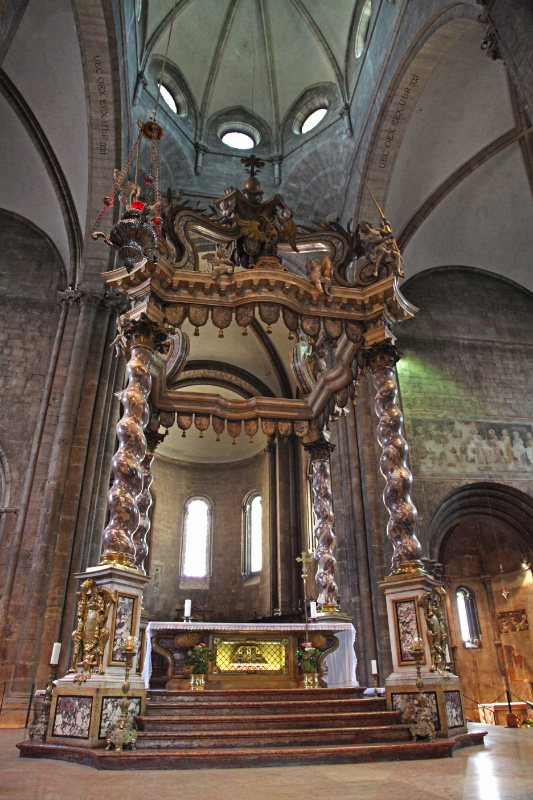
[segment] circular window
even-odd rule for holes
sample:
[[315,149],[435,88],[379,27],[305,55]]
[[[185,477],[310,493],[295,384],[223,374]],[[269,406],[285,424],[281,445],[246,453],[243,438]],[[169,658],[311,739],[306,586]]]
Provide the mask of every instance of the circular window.
[[178,112],[177,104],[171,92],[162,84],[158,84],[161,96],[167,105],[174,113]]
[[371,0],[367,0],[362,9],[356,32],[355,41],[355,58],[360,58],[363,52],[367,36],[372,10],[372,4]]
[[221,137],[221,141],[228,147],[238,149],[252,149],[255,145],[253,138],[247,134],[239,131],[232,131],[225,132]]
[[326,115],[328,109],[324,107],[321,107],[309,114],[304,121],[301,129],[301,133],[304,134],[310,131],[315,128]]

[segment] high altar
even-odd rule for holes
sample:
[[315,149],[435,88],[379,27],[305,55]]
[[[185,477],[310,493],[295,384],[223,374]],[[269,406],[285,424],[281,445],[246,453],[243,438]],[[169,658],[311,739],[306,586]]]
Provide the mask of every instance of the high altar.
[[[411,482],[394,370],[399,354],[388,326],[416,314],[399,290],[400,254],[385,220],[379,230],[362,222],[355,233],[335,223],[318,223],[314,228],[298,229],[280,195],[264,201],[257,173],[262,165],[254,156],[244,159],[248,174],[242,190],[230,188],[208,214],[179,201],[168,207],[162,229],[149,218],[142,203],[133,203],[106,238],[124,264],[106,275],[108,286],[128,301],[118,320],[117,349],[126,356],[128,384],[121,396],[123,415],[117,427],[119,447],[113,461],[113,484],[109,492],[109,522],[104,532],[100,562],[79,576],[78,619],[70,671],[56,682],[43,735],[51,745],[99,748],[117,741],[109,734],[116,726],[132,726],[131,717],[144,715],[154,651],[165,663],[164,687],[179,694],[187,691],[186,654],[198,641],[209,646],[215,657],[208,667],[206,687],[214,692],[225,690],[299,689],[300,679],[294,654],[306,638],[319,651],[319,687],[357,687],[353,647],[355,631],[339,607],[331,479],[329,423],[354,400],[359,374],[369,372],[375,387],[385,504],[390,517],[387,530],[393,553],[390,573],[381,584],[387,598],[394,670],[386,682],[388,712],[396,720],[402,708],[415,704],[413,736],[445,737],[466,732],[459,681],[447,668],[445,653],[446,631],[441,588],[424,570],[417,533],[417,512],[409,496]],[[260,428],[268,436],[299,440],[312,461],[317,620],[308,624],[256,623],[247,624],[150,621],[142,613],[143,590],[147,584],[151,466],[157,445],[175,422],[184,432],[193,425],[202,433],[211,425],[217,434],[253,436]],[[262,396],[230,401],[218,395],[169,389],[167,375],[178,375],[187,362],[190,344],[182,326],[186,319],[197,329],[213,323],[222,339],[227,327],[236,323],[245,335],[256,315],[269,328],[281,318],[294,342],[290,363],[299,389],[297,399]],[[291,251],[306,254],[305,276],[284,268],[283,254]],[[199,270],[199,248],[210,247],[212,273]],[[327,340],[333,357],[327,364],[321,346]],[[128,637],[142,640],[138,656]],[[25,745],[24,754],[33,756],[32,745]]]

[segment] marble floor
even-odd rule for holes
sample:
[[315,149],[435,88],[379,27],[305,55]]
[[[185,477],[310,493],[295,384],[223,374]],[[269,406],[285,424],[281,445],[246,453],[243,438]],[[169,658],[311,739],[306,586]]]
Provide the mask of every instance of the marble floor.
[[103,772],[82,766],[54,761],[20,759],[14,744],[23,738],[21,730],[0,729],[0,798],[42,800],[101,800],[105,798],[122,799],[160,797],[187,800],[249,800],[256,797],[271,800],[296,800],[305,797],[375,800],[530,800],[533,796],[533,729],[520,730],[470,724],[470,730],[488,730],[485,747],[466,748],[457,752],[452,758],[435,760],[303,767],[249,768],[216,770]]

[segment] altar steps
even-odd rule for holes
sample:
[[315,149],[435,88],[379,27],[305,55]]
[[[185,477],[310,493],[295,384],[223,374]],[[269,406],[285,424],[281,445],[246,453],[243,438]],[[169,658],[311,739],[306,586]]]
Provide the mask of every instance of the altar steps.
[[276,715],[254,715],[185,716],[179,717],[170,715],[137,717],[138,731],[194,731],[215,731],[220,730],[229,731],[246,729],[250,730],[293,729],[318,729],[331,728],[340,729],[352,727],[364,728],[387,725],[396,725],[398,718],[398,712],[378,711],[372,712],[324,714],[317,710],[309,709],[306,714]]
[[335,714],[386,711],[386,705],[385,700],[366,698],[362,698],[342,700],[287,700],[273,701],[211,702],[202,698],[199,702],[147,701],[146,708],[146,716],[172,716],[176,718],[183,716],[193,716],[204,717],[213,715],[217,716],[264,715],[277,715],[281,716],[307,713],[319,704],[321,714]]
[[[313,699],[326,700],[352,699],[361,698],[365,691],[365,687],[338,688],[327,688],[305,689],[301,688],[283,689],[207,689],[202,692],[209,697],[210,702],[226,702],[246,700],[251,701],[265,701],[296,700],[300,699],[308,701]],[[149,689],[148,694],[148,700],[156,702],[171,701],[175,702],[198,701],[202,693],[196,690],[182,689]]]
[[333,740],[336,744],[371,744],[379,742],[410,741],[409,725],[379,726],[335,728],[309,728],[250,730],[252,729],[203,731],[161,731],[139,730],[137,744],[138,749],[158,749],[169,748],[173,749],[232,748],[297,746],[322,745]]

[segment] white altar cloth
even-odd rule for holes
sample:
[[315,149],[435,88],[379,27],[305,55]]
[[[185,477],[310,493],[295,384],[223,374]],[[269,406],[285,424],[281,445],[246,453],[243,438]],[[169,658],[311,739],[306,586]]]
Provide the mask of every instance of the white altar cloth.
[[[326,658],[328,673],[326,677],[328,687],[341,686],[357,686],[356,671],[356,659],[354,650],[355,636],[355,629],[351,623],[333,623],[325,621],[309,623],[309,633],[316,631],[329,631],[335,634],[339,640],[339,647]],[[305,631],[305,625],[301,623],[285,624],[238,623],[150,622],[146,629],[145,642],[145,650],[142,677],[148,689],[152,670],[151,659],[151,643],[152,637],[157,631],[209,630],[209,632],[224,631],[276,631]]]

